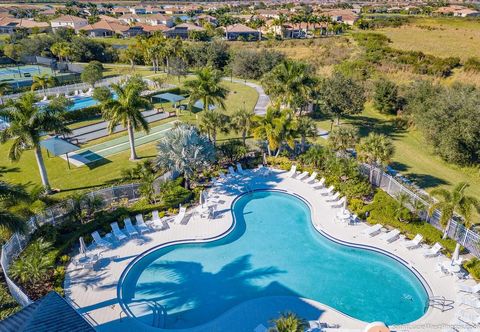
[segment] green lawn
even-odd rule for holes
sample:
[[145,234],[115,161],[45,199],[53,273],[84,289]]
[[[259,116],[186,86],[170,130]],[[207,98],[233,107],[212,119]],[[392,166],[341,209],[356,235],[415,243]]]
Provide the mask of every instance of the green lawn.
[[[367,104],[366,110],[360,115],[354,116],[344,119],[340,122],[347,124],[351,124],[359,128],[361,136],[366,136],[371,130],[389,135],[394,140],[395,152],[392,162],[393,167],[416,182],[420,186],[428,191],[436,187],[452,188],[457,183],[463,181],[467,182],[472,186],[467,190],[472,196],[480,197],[480,173],[478,169],[470,168],[461,168],[445,162],[440,158],[434,154],[432,149],[429,144],[425,141],[421,133],[414,129],[402,130],[395,127],[393,122],[394,118],[382,115],[375,111],[370,104]],[[330,130],[330,120],[318,121],[318,126],[326,130]]]

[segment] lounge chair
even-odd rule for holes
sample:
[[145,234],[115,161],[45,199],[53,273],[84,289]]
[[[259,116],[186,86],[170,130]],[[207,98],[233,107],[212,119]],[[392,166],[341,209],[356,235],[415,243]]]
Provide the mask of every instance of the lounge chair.
[[127,238],[127,237],[120,229],[117,222],[113,222],[112,224],[111,222],[111,227],[114,235],[117,239],[121,241],[122,240]]
[[474,294],[480,293],[480,283],[479,283],[474,286],[465,285],[461,284],[458,285],[459,291],[467,293]]
[[341,193],[337,192],[335,194],[327,199],[327,201],[337,201],[337,200],[340,196],[340,194]]
[[296,179],[301,180],[305,179],[308,175],[310,173],[306,171],[304,171],[304,172],[297,176]]
[[423,240],[423,236],[419,234],[417,234],[414,238],[414,239],[404,242],[404,247],[410,250],[411,249],[413,249],[418,248]]
[[[143,216],[142,214],[138,214],[137,216],[136,214],[136,227],[140,233],[143,233],[151,231],[151,230],[146,224],[144,221]],[[158,211],[157,212],[158,214]]]
[[314,189],[320,189],[324,187],[325,180],[326,179],[322,177],[319,181],[314,181],[314,182],[310,184]]
[[358,219],[358,215],[357,214],[353,214],[350,218],[349,220],[349,224],[351,225],[355,225],[353,224],[357,223]]
[[326,189],[324,189],[326,190],[322,192],[322,195],[327,196],[329,196],[334,190],[334,186],[332,185]]
[[467,310],[462,310],[458,312],[457,313],[457,317],[460,321],[473,327],[476,327],[479,323],[480,325],[480,311],[473,309],[465,309]]
[[296,173],[297,166],[296,165],[292,165],[290,170],[287,174],[287,178],[288,177],[290,178],[293,177]]
[[310,183],[315,181],[318,174],[317,172],[314,172],[303,182]]
[[235,177],[236,175],[237,177],[237,175],[233,167],[231,166],[228,167],[229,174]]
[[397,238],[398,240],[399,234],[400,236],[400,231],[397,229],[393,229],[392,231],[388,232],[381,236],[381,239],[384,240],[389,243],[394,242]]
[[180,207],[179,210],[179,212],[175,218],[174,221],[175,224],[181,224],[185,217],[186,212],[186,208],[184,207]]
[[383,226],[384,225],[379,224],[375,224],[375,225],[368,227],[362,231],[362,234],[367,235],[371,237],[372,237],[378,234],[381,230]]
[[434,257],[439,255],[443,247],[438,243],[436,243],[429,249],[425,250],[423,254],[425,258],[426,257]]
[[79,91],[77,90],[74,91],[74,96],[78,96],[79,95]]
[[111,247],[112,245],[112,243],[108,241],[101,237],[98,231],[93,231],[95,232],[91,233],[93,240],[97,246],[104,247]]
[[465,296],[462,296],[460,299],[460,304],[462,304],[476,309],[480,309],[480,299],[476,297],[473,297],[469,295]]
[[328,202],[331,208],[332,207],[336,207],[340,206],[344,204],[346,199],[345,197],[341,197],[338,201]]
[[135,228],[132,223],[130,218],[128,217],[124,219],[125,227],[126,230],[130,237],[131,236],[139,235],[138,231]]
[[48,101],[48,97],[46,96],[44,96],[42,100],[42,102]]
[[236,164],[237,171],[239,174],[244,175],[246,174],[242,167],[243,166],[239,163]]

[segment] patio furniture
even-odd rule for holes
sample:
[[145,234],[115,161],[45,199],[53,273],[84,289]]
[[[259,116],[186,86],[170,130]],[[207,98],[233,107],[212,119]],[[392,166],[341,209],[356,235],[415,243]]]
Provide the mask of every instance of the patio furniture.
[[113,222],[112,224],[111,222],[111,228],[115,237],[116,238],[121,241],[122,240],[127,238],[127,237],[120,229],[117,222]]
[[235,177],[238,175],[236,173],[232,166],[229,166],[228,168],[229,174]]
[[179,211],[179,212],[175,218],[174,221],[175,224],[181,224],[182,222],[185,218],[186,212],[186,208],[180,206]]
[[419,234],[417,234],[414,238],[414,239],[404,242],[404,247],[410,250],[413,249],[418,248],[423,240],[423,236]]
[[243,166],[239,163],[236,164],[237,171],[239,174],[244,175],[246,174],[242,167]]
[[337,201],[329,202],[330,207],[336,207],[343,206],[346,200],[346,197],[342,197]]
[[288,177],[290,178],[293,177],[296,173],[297,166],[296,165],[292,165],[290,170],[287,174],[287,178]]
[[335,201],[339,198],[340,194],[339,192],[336,192],[334,195],[328,198],[327,197],[327,201]]
[[137,230],[136,230],[131,221],[130,217],[128,217],[124,219],[125,227],[126,230],[130,237],[131,236],[139,235],[139,234]]
[[428,258],[429,257],[434,257],[439,255],[443,247],[438,243],[435,243],[434,246],[429,249],[425,250],[423,253],[424,257]]
[[384,225],[379,224],[375,224],[375,225],[368,227],[361,232],[362,234],[367,235],[371,237],[372,237],[378,234],[381,230],[383,226]]
[[318,173],[316,172],[314,172],[303,182],[310,183],[315,181],[317,176],[318,176]]
[[322,192],[322,195],[327,196],[329,196],[334,190],[334,186],[332,185],[326,189],[324,189],[326,190]]
[[381,236],[381,239],[389,243],[394,242],[397,238],[398,240],[399,234],[400,236],[400,231],[397,229],[393,229],[392,231],[388,232]]
[[473,297],[469,295],[465,295],[460,298],[460,304],[465,305],[472,308],[479,309],[480,309],[480,298],[476,297]]
[[314,182],[310,184],[315,190],[320,189],[324,187],[325,180],[326,179],[322,177],[319,181],[314,181]]
[[459,291],[467,293],[474,294],[480,293],[480,283],[473,286],[466,285],[460,284],[458,285],[459,289]]
[[302,180],[308,176],[309,172],[305,171],[304,172],[297,176],[296,179],[301,180]]
[[91,233],[93,240],[97,246],[104,247],[111,247],[112,245],[112,243],[102,238],[98,232],[99,231],[93,231],[95,232]]
[[[144,221],[143,216],[142,214],[137,214],[136,217],[136,226],[139,232],[141,233],[145,233],[151,231],[151,228],[148,227]],[[158,214],[158,211],[157,212]]]
[[473,327],[475,327],[480,324],[480,312],[479,310],[471,309],[464,309],[466,310],[462,310],[457,313],[457,317],[460,321]]

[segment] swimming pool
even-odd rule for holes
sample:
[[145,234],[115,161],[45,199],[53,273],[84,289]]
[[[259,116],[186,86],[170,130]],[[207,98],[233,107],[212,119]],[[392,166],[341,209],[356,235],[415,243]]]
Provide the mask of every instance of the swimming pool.
[[[142,257],[130,266],[119,286],[120,301],[129,314],[148,324],[173,329],[194,327],[210,321],[237,305],[248,300],[266,296],[287,296],[304,297],[323,303],[352,317],[366,322],[381,321],[391,324],[401,324],[411,322],[423,316],[427,308],[428,295],[422,283],[408,268],[396,260],[378,252],[348,246],[334,242],[317,232],[311,222],[310,207],[300,199],[287,193],[272,191],[258,191],[240,197],[233,205],[233,213],[236,223],[234,228],[226,237],[212,242],[200,244],[178,244],[156,250]],[[303,317],[307,319],[317,319],[318,317]]]

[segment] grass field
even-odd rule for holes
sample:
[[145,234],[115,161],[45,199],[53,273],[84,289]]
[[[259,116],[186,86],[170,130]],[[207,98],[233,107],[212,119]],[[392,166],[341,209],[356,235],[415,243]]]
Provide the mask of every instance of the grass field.
[[[50,158],[44,153],[45,162],[52,187],[62,191],[54,196],[59,197],[65,197],[75,191],[93,190],[97,188],[115,183],[120,180],[121,169],[132,167],[134,162],[129,161],[129,150],[108,157],[107,161],[86,167],[73,167],[68,169],[66,161],[60,158],[54,157]],[[40,179],[35,159],[32,151],[26,151],[18,163],[9,163],[7,154],[10,144],[0,145],[0,175],[3,180],[30,185],[40,184]],[[242,84],[225,81],[224,85],[230,90],[226,103],[226,113],[230,113],[238,109],[245,102],[246,107],[252,109],[256,103],[258,96],[255,90]],[[142,159],[155,157],[156,153],[156,141],[137,147],[138,156]],[[86,146],[94,145],[109,140],[125,136],[125,132],[89,142]],[[196,117],[189,112],[184,111],[179,120],[186,120],[190,122],[196,122]],[[152,125],[154,126],[174,119],[158,121]]]

